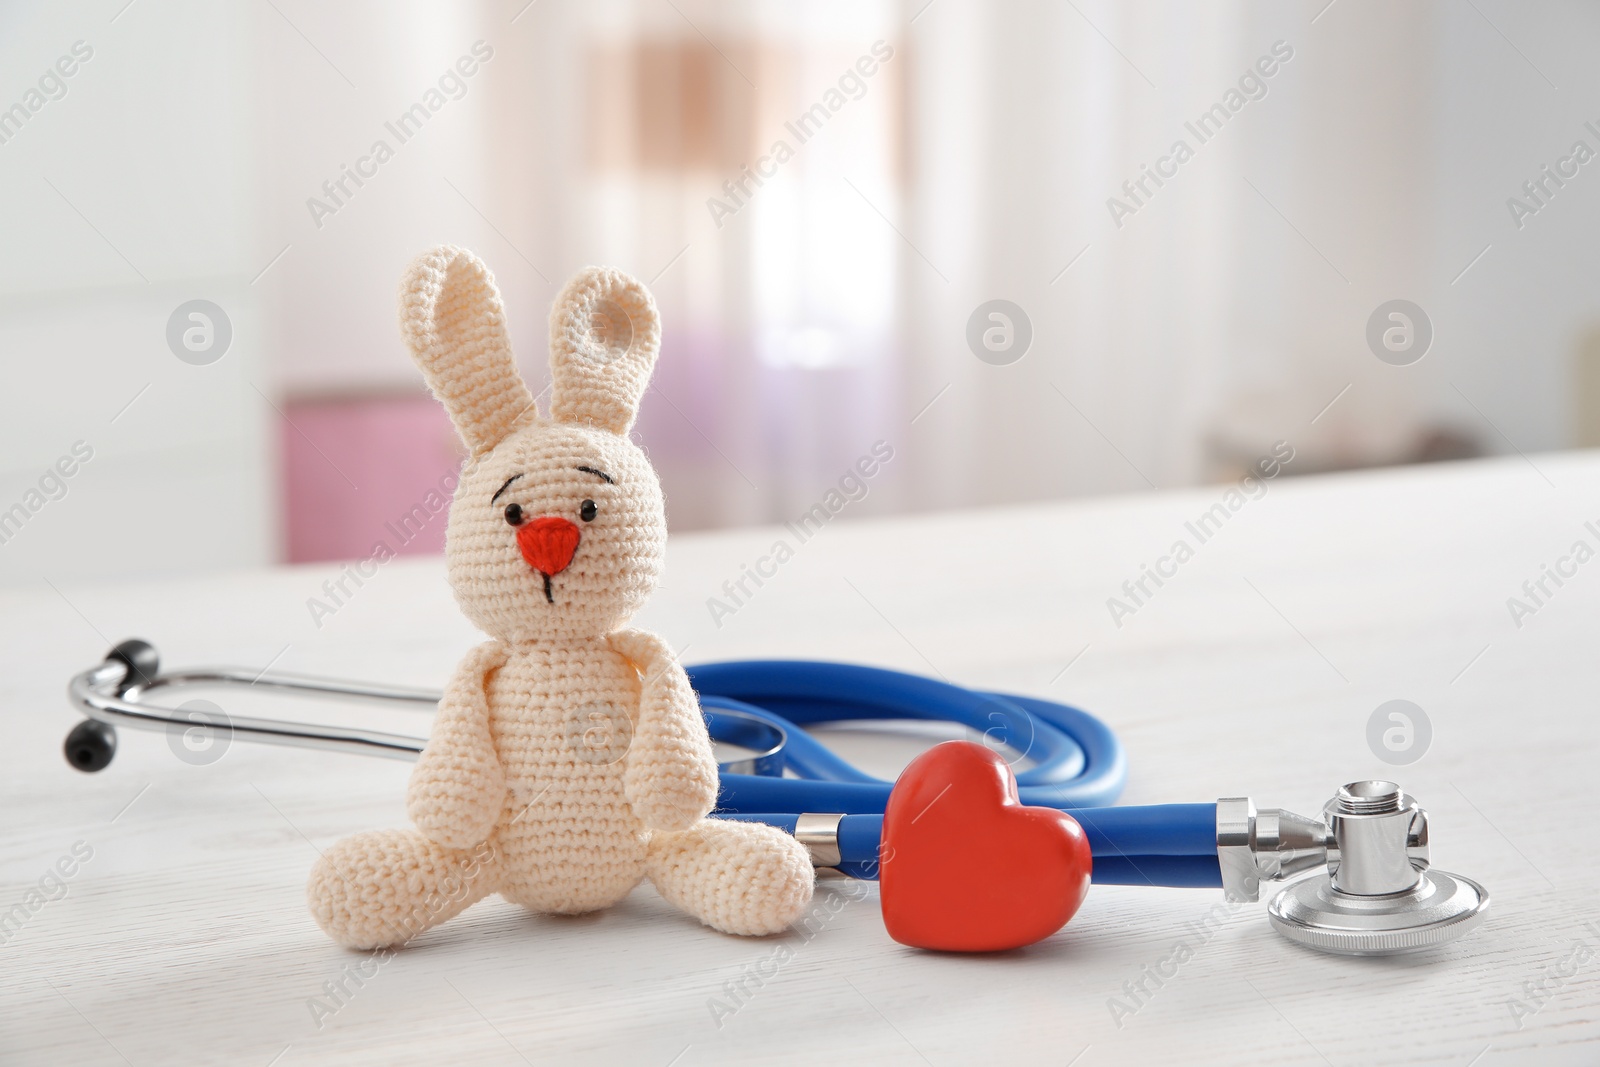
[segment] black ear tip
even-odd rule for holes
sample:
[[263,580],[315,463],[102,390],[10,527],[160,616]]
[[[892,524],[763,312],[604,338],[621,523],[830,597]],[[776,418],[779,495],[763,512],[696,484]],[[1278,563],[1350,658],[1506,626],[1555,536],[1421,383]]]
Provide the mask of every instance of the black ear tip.
[[69,764],[78,770],[87,773],[95,773],[101,771],[111,763],[116,751],[117,737],[115,728],[98,720],[86,719],[75,726],[68,734],[63,747],[64,754]]
[[118,644],[106,654],[106,660],[121,663],[126,669],[126,673],[118,688],[119,695],[133,685],[145,686],[154,681],[159,673],[159,654],[152,644],[139,639],[128,639]]

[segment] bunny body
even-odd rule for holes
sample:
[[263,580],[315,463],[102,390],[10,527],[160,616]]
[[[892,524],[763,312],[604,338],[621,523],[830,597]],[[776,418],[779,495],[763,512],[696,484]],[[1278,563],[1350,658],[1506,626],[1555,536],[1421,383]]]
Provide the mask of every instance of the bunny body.
[[492,639],[465,656],[445,692],[431,737],[411,777],[406,804],[416,830],[361,833],[329,848],[313,870],[307,893],[315,920],[338,942],[358,949],[400,944],[494,892],[539,913],[580,913],[611,906],[648,877],[665,899],[719,930],[741,934],[771,934],[789,926],[809,904],[814,876],[806,850],[785,833],[762,825],[708,820],[717,790],[716,766],[697,700],[669,646],[653,633],[623,629],[659,579],[665,540],[664,506],[654,470],[626,434],[654,363],[660,330],[653,302],[640,284],[617,271],[586,269],[558,297],[551,321],[552,419],[541,418],[511,359],[498,293],[485,267],[466,251],[444,246],[419,258],[402,287],[402,331],[472,453],[451,503],[446,560],[458,604]]
[[[638,676],[630,663],[603,641],[586,640],[566,646],[516,650],[491,681],[489,697],[491,731],[506,774],[507,790],[496,833],[496,846],[508,858],[501,892],[516,903],[537,911],[568,913],[605,908],[630,892],[645,874],[647,830],[626,799],[623,780],[626,761],[603,762],[615,734],[612,715],[636,715],[639,698]],[[582,729],[603,731],[594,761],[572,761],[570,739],[575,721]],[[602,708],[598,723],[573,718],[571,707]],[[584,871],[583,879],[572,878],[573,871]],[[537,709],[530,715],[517,711],[523,708]]]

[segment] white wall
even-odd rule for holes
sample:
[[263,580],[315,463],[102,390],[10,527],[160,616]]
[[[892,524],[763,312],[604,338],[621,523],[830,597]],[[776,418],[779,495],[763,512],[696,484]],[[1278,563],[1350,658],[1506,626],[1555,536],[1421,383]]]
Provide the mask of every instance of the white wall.
[[[404,146],[383,127],[421,97],[481,37],[503,48],[513,27],[479,25],[475,5],[376,5],[337,11],[310,4],[117,3],[68,6],[34,5],[0,8],[0,100],[9,105],[80,39],[92,51],[59,99],[46,103],[0,151],[0,196],[17,208],[0,215],[0,353],[10,377],[0,405],[0,511],[27,500],[42,473],[81,440],[94,456],[0,548],[0,581],[24,583],[266,564],[279,558],[281,519],[276,469],[285,395],[419,388],[395,328],[395,280],[419,249],[444,240],[481,243],[485,225],[446,180],[476,199],[484,187],[484,114],[498,69],[492,60]],[[180,303],[199,297],[221,305],[233,325],[232,347],[214,364],[194,367],[175,358],[164,338],[168,317]],[[319,226],[305,203],[382,136],[397,150],[376,176]]]
[[[43,104],[0,151],[0,357],[8,379],[0,400],[0,509],[44,503],[0,549],[0,582],[61,583],[75,577],[252,564],[272,559],[277,535],[270,491],[269,405],[250,385],[262,379],[261,300],[249,281],[273,253],[257,226],[259,141],[242,116],[255,86],[247,53],[252,21],[232,5],[140,4],[112,20],[121,4],[7,5],[0,13],[0,106],[11,106],[79,40],[92,54],[66,82],[66,95]],[[164,340],[167,318],[179,304],[198,297],[223,306],[234,327],[231,350],[210,367],[180,363]],[[79,440],[94,457],[68,480],[65,496],[45,502],[28,491]]]
[[[1437,5],[1433,10],[1431,169],[1418,177],[1434,238],[1430,251],[1430,272],[1439,279],[1442,357],[1430,371],[1430,404],[1485,425],[1449,384],[1454,381],[1505,435],[1491,438],[1497,451],[1510,451],[1506,438],[1524,452],[1569,447],[1575,439],[1570,371],[1581,337],[1600,325],[1600,161],[1590,162],[1519,230],[1506,203],[1547,164],[1554,166],[1579,138],[1600,153],[1600,136],[1584,128],[1587,120],[1600,129],[1600,78],[1591,53],[1600,29],[1600,11],[1588,3],[1525,4],[1480,2],[1482,17],[1468,5]],[[1446,284],[1486,246],[1491,248],[1459,283]]]

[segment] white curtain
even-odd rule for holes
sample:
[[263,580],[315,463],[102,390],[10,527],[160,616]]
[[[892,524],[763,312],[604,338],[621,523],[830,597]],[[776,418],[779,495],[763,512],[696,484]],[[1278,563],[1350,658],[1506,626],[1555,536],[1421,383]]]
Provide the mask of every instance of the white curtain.
[[[1426,249],[1426,214],[1393,174],[1425,163],[1426,86],[1416,64],[1343,71],[1337,58],[1361,29],[1310,12],[1218,5],[936,3],[771,5],[623,3],[529,11],[539,28],[522,68],[527,83],[500,146],[501,202],[517,201],[550,275],[595,258],[620,262],[652,281],[667,321],[667,351],[640,427],[665,477],[676,528],[791,519],[811,506],[878,440],[895,450],[852,513],[975,505],[1177,485],[1218,478],[1287,438],[1307,468],[1386,460],[1417,435],[1420,402],[1362,347],[1361,326],[1371,306],[1400,295]],[[677,112],[640,99],[639,85],[594,88],[594,77],[662,79],[660,67],[615,58],[651,48],[709,66],[718,135],[739,143],[732,155],[597,161],[594,146],[617,121]],[[1032,321],[1032,348],[1012,365],[982,363],[966,344],[968,316],[989,299],[1014,301]],[[878,43],[893,55],[802,145],[788,127]],[[1106,203],[1184,139],[1194,155],[1118,224]],[[1255,71],[1238,110],[1204,144],[1186,128]],[[1340,159],[1313,130],[1355,126],[1376,153]],[[1425,15],[1392,15],[1386,55],[1421,47]],[[746,195],[727,191],[780,140],[796,150]]]

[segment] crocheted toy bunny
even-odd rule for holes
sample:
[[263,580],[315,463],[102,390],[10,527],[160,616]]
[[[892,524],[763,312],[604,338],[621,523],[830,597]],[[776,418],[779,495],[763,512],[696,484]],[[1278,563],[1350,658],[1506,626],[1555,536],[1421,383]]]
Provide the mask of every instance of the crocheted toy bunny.
[[465,616],[493,638],[467,654],[447,687],[429,740],[410,779],[407,802],[415,830],[360,833],[330,847],[311,873],[307,894],[317,924],[340,944],[361,949],[401,944],[492,893],[539,913],[583,913],[616,904],[647,877],[667,901],[720,931],[754,936],[784,930],[810,905],[814,875],[806,850],[788,834],[763,825],[707,819],[719,784],[711,744],[694,692],[667,643],[653,633],[619,628],[645,603],[662,570],[666,531],[662,492],[646,456],[627,436],[657,356],[660,323],[652,297],[640,283],[615,269],[585,268],[559,294],[550,318],[551,417],[541,417],[510,353],[501,300],[487,267],[468,251],[444,245],[419,257],[401,284],[401,328],[410,350],[471,453],[456,488],[447,526],[447,570]]

